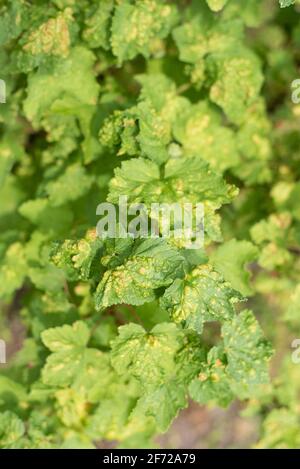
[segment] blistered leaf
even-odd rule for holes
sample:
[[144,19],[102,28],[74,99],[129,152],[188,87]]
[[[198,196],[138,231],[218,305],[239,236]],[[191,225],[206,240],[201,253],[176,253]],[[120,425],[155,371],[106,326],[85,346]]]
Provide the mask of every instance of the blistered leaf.
[[121,64],[125,60],[133,59],[139,53],[148,58],[154,49],[155,51],[155,42],[166,37],[177,20],[176,6],[168,4],[162,0],[136,0],[134,4],[126,0],[116,6],[112,22],[112,30],[111,43],[113,52]]
[[227,185],[220,175],[211,170],[208,164],[199,158],[193,157],[188,158],[177,158],[171,159],[166,163],[163,178],[160,175],[159,168],[156,164],[144,159],[133,159],[122,163],[122,167],[115,170],[115,175],[110,184],[110,189],[109,200],[117,203],[119,195],[128,194],[131,201],[172,202],[184,201],[194,203],[210,201],[216,204],[216,206],[229,202],[236,192],[234,186]]
[[137,117],[134,109],[133,112],[123,111],[116,111],[105,120],[100,130],[99,135],[100,143],[113,149],[120,147],[118,151],[118,155],[122,155],[126,154],[131,155],[135,155],[139,153],[139,147],[137,141],[137,135],[138,131],[136,121]]
[[189,387],[189,393],[192,399],[201,404],[206,404],[212,402],[225,407],[233,400],[234,394],[230,387],[230,381],[226,372],[226,356],[220,347],[214,347],[208,352],[207,361],[202,366],[199,375],[191,383]]
[[151,333],[147,333],[142,327],[136,324],[127,325],[120,328],[118,338],[114,341],[112,351],[112,363],[118,373],[122,374],[128,371],[135,377],[140,380],[143,386],[157,386],[163,384],[165,379],[166,380],[174,375],[175,367],[175,357],[177,353],[182,345],[183,335],[175,325],[166,323],[155,326]]
[[248,184],[268,182],[271,176],[270,174],[269,163],[272,153],[270,138],[270,125],[262,102],[259,100],[248,108],[245,115],[244,121],[237,133],[237,146],[242,157],[239,165],[234,168],[234,173]]
[[95,296],[96,308],[102,309],[112,305],[125,303],[136,305],[144,304],[155,299],[155,290],[161,287],[169,285],[175,277],[182,273],[184,258],[178,251],[167,244],[167,242],[161,239],[148,239],[137,245],[123,264],[112,269],[107,270],[97,288]]
[[115,177],[110,183],[110,191],[109,198],[111,202],[118,202],[120,195],[129,195],[132,200],[137,201],[141,201],[145,198],[151,198],[160,190],[159,183],[160,176],[159,171],[159,167],[154,163],[146,159],[140,158],[138,159],[133,159],[123,162],[120,168],[115,168]]
[[73,20],[72,15],[72,10],[68,8],[66,10],[60,13],[55,17],[50,19],[39,26],[37,30],[33,30],[28,36],[26,42],[23,46],[24,51],[34,56],[39,55],[50,55],[66,57],[68,55],[71,41],[69,29],[69,24]]
[[173,129],[175,138],[183,145],[184,152],[188,155],[198,155],[210,164],[212,168],[222,171],[235,166],[239,163],[239,156],[234,134],[232,130],[222,125],[222,117],[204,101],[197,104],[186,106],[175,121]]
[[267,220],[262,220],[254,225],[251,229],[251,236],[255,243],[261,246],[261,249],[258,262],[261,266],[269,270],[290,263],[292,259],[292,255],[286,247],[286,238],[292,220],[290,214],[285,212],[270,215]]
[[234,198],[238,191],[233,185],[226,184],[220,174],[210,169],[209,165],[198,157],[170,158],[165,165],[163,178],[160,173],[159,168],[155,163],[141,158],[123,162],[121,168],[115,169],[115,176],[110,182],[110,189],[108,200],[117,204],[121,195],[128,194],[128,202],[141,202],[146,203],[150,202],[169,203],[189,203],[196,204],[203,203],[205,216],[205,230],[209,239],[220,240],[221,236],[219,228],[220,220],[216,211],[222,205],[228,203]]
[[268,363],[272,354],[272,349],[270,345],[264,338],[261,329],[251,311],[245,310],[237,316],[223,324],[222,329],[222,335],[224,342],[224,348],[221,346],[212,348],[208,354],[206,362],[203,361],[200,372],[196,378],[190,383],[189,390],[191,397],[200,403],[214,402],[220,405],[227,406],[235,395],[244,398],[256,397],[261,392],[261,385],[269,383]]
[[195,336],[186,334],[172,323],[161,323],[153,328],[150,332],[146,332],[141,326],[134,324],[124,326],[119,329],[119,335],[112,345],[112,364],[120,374],[128,373],[139,381],[144,391],[135,408],[132,415],[136,417],[145,415],[153,417],[161,431],[165,431],[180,409],[187,405],[186,397],[187,393],[186,386],[199,370],[203,356],[201,348]]
[[223,19],[219,19],[205,10],[200,9],[191,19],[173,30],[173,36],[179,50],[180,59],[185,62],[192,63],[199,63],[204,57],[227,51],[236,48],[243,38],[243,27],[242,22],[236,19],[231,19],[231,21],[227,21]]
[[11,2],[7,2],[8,4],[1,6],[0,33],[0,42],[1,46],[4,45],[13,39],[19,36],[23,30],[28,20],[28,12],[27,5],[21,0],[15,0]]
[[0,269],[0,297],[4,298],[9,296],[22,286],[24,280],[26,276],[27,270],[26,260],[24,251],[23,246],[19,243],[13,243],[8,249],[6,253]]
[[210,90],[210,96],[211,100],[222,108],[229,120],[238,125],[244,122],[246,112],[248,107],[252,105],[258,97],[263,82],[263,78],[258,57],[252,51],[245,49],[241,49],[233,52],[213,55],[209,60],[209,64],[214,82]]
[[269,374],[268,365],[272,352],[272,348],[269,342],[264,338],[262,330],[256,319],[251,311],[245,310],[238,315],[230,322],[225,323],[222,327],[222,334],[224,341],[224,349],[227,357],[228,363],[226,370],[232,380],[231,387],[237,395],[242,397],[251,395],[259,385],[269,383]]
[[224,281],[221,275],[214,271],[207,265],[203,265],[196,268],[182,279],[177,279],[165,292],[161,300],[161,304],[169,313],[172,319],[176,322],[182,323],[187,327],[192,328],[201,333],[203,328],[203,324],[207,321],[225,321],[233,317],[234,313],[234,304],[241,299],[238,293],[232,289],[229,283]]

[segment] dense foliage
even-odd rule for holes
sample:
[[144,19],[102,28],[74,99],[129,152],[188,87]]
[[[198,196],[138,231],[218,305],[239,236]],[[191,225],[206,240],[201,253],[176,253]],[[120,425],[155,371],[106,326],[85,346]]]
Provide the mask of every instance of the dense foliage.
[[[0,256],[1,338],[10,343],[16,341],[15,323],[21,331],[18,336],[18,352],[9,357],[7,366],[0,365],[0,448],[94,447],[102,440],[114,441],[118,447],[152,447],[155,435],[165,431],[191,398],[200,404],[227,406],[236,398],[245,402],[245,414],[261,417],[261,448],[300,447],[300,366],[292,363],[290,343],[300,332],[300,181],[300,106],[291,101],[291,83],[297,76],[300,42],[299,1],[269,0],[79,0],[2,0],[0,23],[0,78],[6,81],[7,103],[0,105],[0,227]],[[127,194],[130,202],[203,202],[205,209],[205,247],[198,250],[187,250],[182,239],[101,239],[96,236],[96,206],[103,201],[117,202],[121,194]]]

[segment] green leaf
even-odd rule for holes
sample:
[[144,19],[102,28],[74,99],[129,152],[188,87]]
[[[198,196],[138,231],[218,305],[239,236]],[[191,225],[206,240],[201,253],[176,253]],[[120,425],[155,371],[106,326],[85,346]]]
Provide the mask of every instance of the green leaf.
[[[88,434],[93,440],[106,439],[113,440],[117,438],[124,440],[133,435],[140,438],[144,433],[147,440],[151,436],[154,430],[154,426],[148,417],[141,413],[136,417],[132,417],[132,410],[139,395],[136,385],[129,381],[124,382],[119,379],[115,379],[107,389],[106,396],[102,398],[95,412],[91,417],[87,430]],[[138,444],[134,438],[135,443],[134,446]]]
[[207,265],[203,265],[196,268],[191,272],[186,275],[184,279],[177,279],[165,292],[161,300],[161,306],[167,309],[172,319],[178,323],[182,323],[187,327],[195,329],[198,333],[202,332],[203,326],[206,321],[219,321],[224,322],[230,319],[234,316],[234,304],[241,299],[238,293],[232,289],[229,283],[224,281],[221,275],[214,271]]
[[[9,405],[13,405],[15,406],[19,404],[24,403],[27,397],[25,387],[21,384],[7,377],[8,376],[0,375],[0,406]],[[24,347],[22,352],[25,352]]]
[[291,296],[290,301],[287,307],[286,311],[284,315],[284,319],[292,325],[299,325],[300,323],[300,316],[299,312],[300,304],[300,284],[298,284],[295,288]]
[[[62,387],[71,386],[72,390],[70,389],[68,393],[58,391],[57,398],[62,404],[72,396],[76,400],[78,399],[84,402],[97,403],[106,390],[112,378],[111,369],[109,365],[107,356],[97,349],[87,348],[87,345],[90,338],[90,331],[86,324],[82,321],[77,321],[72,326],[66,325],[45,330],[42,334],[42,339],[45,346],[51,350],[52,354],[48,356],[46,363],[42,371],[42,381],[44,385],[55,387]],[[69,422],[77,417],[72,414],[72,407],[65,413],[63,418]]]
[[218,11],[222,10],[226,4],[227,4],[228,0],[206,0],[208,5],[211,9],[212,10],[217,12]]
[[105,49],[109,49],[109,41],[110,33],[109,29],[111,24],[112,13],[114,6],[114,0],[102,0],[101,5],[96,5],[92,8],[87,10],[85,21],[85,26],[83,32],[83,38],[88,44],[92,48],[96,48],[101,47]]
[[6,137],[8,138],[2,137],[2,141],[0,144],[0,187],[2,187],[4,182],[7,175],[11,170],[15,162],[20,158],[24,157],[24,153],[23,149],[18,142],[14,141],[14,136],[8,137],[10,136]]
[[81,370],[84,364],[84,351],[90,336],[89,328],[82,322],[78,321],[71,326],[67,325],[60,327],[48,329],[42,333],[42,338],[44,345],[53,352],[47,359],[46,365],[43,369],[42,374],[43,383],[52,386],[66,386],[71,384]]
[[300,444],[299,427],[299,416],[284,407],[279,409],[273,409],[266,418],[263,425],[263,434],[262,438],[257,446],[258,449],[262,448],[265,449],[292,449],[299,448]]
[[188,404],[186,391],[184,386],[181,385],[176,382],[160,387],[151,394],[146,394],[140,398],[134,410],[131,415],[137,418],[140,418],[145,415],[154,418],[157,428],[161,432],[166,432],[168,429],[171,423],[177,416],[180,410],[184,409]]
[[[79,107],[84,104],[96,105],[98,93],[98,86],[96,82],[92,68],[94,63],[94,55],[88,50],[79,46],[72,49],[72,51],[66,59],[58,62],[50,72],[47,68],[42,67],[36,72],[29,75],[28,84],[27,97],[24,102],[24,110],[26,117],[36,125],[38,124],[42,116],[47,113],[49,108],[53,103],[57,99],[64,95],[76,99]],[[45,95],[45,89],[47,89],[47,93]]]
[[234,289],[238,291],[245,296],[253,295],[253,290],[250,285],[250,273],[246,268],[247,264],[254,262],[258,257],[258,250],[251,242],[245,241],[238,241],[234,239],[225,243],[217,248],[210,258],[210,260],[216,270],[222,274],[226,281],[230,283]]
[[8,448],[15,443],[24,435],[25,431],[25,426],[21,420],[14,413],[9,411],[4,411],[6,412],[0,413],[0,448]]
[[43,332],[42,337],[43,342],[47,348],[54,352],[58,352],[71,350],[75,347],[85,347],[89,339],[89,331],[86,325],[82,322],[79,321],[70,326],[67,325],[62,327],[54,328],[49,329]]
[[29,200],[25,202],[18,208],[21,215],[29,220],[43,231],[57,235],[59,233],[65,233],[70,227],[71,223],[73,220],[73,214],[67,207],[52,207],[47,199],[37,198],[38,199]]
[[295,0],[279,0],[280,6],[282,8],[287,7],[294,4],[295,2]]
[[60,206],[70,201],[73,201],[81,197],[89,191],[94,181],[94,175],[88,175],[85,169],[80,165],[75,163],[75,164],[68,166],[64,173],[55,180],[47,183],[46,188],[49,198],[50,203],[55,207]]
[[167,160],[169,156],[167,146],[171,141],[171,135],[172,125],[176,120],[177,116],[180,115],[189,104],[185,98],[178,96],[175,84],[165,76],[161,74],[155,74],[151,75],[141,75],[137,77],[142,86],[140,97],[140,102],[136,109],[136,114],[138,119],[140,132],[137,138],[141,147],[142,153],[157,163],[161,163]]

